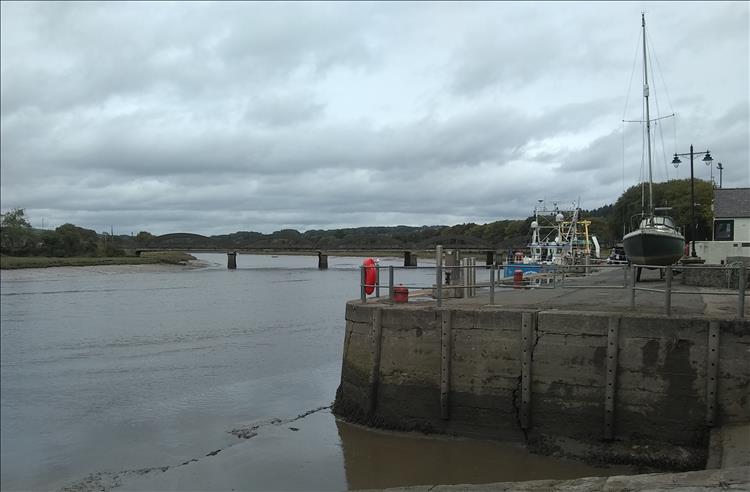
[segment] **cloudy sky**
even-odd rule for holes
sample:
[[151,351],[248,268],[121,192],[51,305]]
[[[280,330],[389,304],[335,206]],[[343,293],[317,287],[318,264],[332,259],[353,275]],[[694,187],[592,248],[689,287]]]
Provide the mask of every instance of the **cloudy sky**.
[[[478,223],[529,216],[538,198],[568,202],[579,198],[584,209],[611,203],[642,176],[642,125],[621,123],[642,118],[640,15],[645,10],[653,75],[651,116],[677,114],[655,125],[654,180],[690,177],[689,162],[672,168],[671,153],[710,149],[716,162],[724,163],[724,187],[750,186],[749,63],[749,2],[502,3],[305,3],[7,2],[1,3],[1,208],[25,207],[34,226],[54,227],[69,222],[99,231],[220,234],[241,230],[324,229],[355,226]],[[696,161],[695,176],[707,180],[711,169]]]

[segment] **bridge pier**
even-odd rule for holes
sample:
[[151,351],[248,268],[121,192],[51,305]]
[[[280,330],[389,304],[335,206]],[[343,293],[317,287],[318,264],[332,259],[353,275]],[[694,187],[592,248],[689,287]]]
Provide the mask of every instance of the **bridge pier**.
[[486,263],[487,269],[491,269],[494,264],[495,258],[495,251],[487,251],[486,254]]
[[227,268],[231,270],[235,269],[237,268],[236,264],[236,260],[237,252],[235,251],[233,252],[227,252]]
[[324,254],[320,251],[317,252],[318,256],[318,269],[328,269],[328,255]]
[[417,255],[407,250],[408,251],[404,251],[404,267],[416,267],[417,265]]

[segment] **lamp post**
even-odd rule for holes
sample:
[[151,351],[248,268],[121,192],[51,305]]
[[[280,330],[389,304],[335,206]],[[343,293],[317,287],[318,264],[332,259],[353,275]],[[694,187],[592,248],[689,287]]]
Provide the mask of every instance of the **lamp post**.
[[720,175],[720,179],[719,188],[722,188],[722,184],[723,170],[724,169],[721,162],[720,161],[717,165],[717,169],[719,170]]
[[702,152],[694,152],[692,143],[691,145],[689,153],[674,154],[674,158],[672,163],[676,169],[682,161],[678,158],[681,156],[683,157],[690,156],[691,186],[691,230],[690,239],[692,244],[691,251],[691,257],[695,258],[697,256],[695,248],[695,230],[697,226],[695,219],[695,207],[694,184],[694,169],[693,165],[694,159],[694,155],[705,155],[702,160],[709,166],[713,160],[709,150]]

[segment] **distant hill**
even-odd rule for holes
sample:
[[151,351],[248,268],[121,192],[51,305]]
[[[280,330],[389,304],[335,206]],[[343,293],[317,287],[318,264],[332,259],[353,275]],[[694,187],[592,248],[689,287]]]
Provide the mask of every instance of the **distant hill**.
[[[467,223],[450,226],[440,225],[414,227],[401,225],[390,227],[366,227],[324,230],[311,230],[304,232],[289,229],[267,234],[244,231],[217,236],[192,238],[188,235],[176,235],[182,238],[153,237],[141,246],[230,249],[253,248],[286,248],[334,251],[352,249],[417,249],[438,244],[449,245],[459,240],[478,246],[483,245],[500,250],[523,247],[528,243],[530,236],[530,226],[533,216],[520,220],[501,220],[484,224]],[[623,234],[631,230],[630,222],[632,216],[641,212],[641,184],[628,188],[614,203],[591,210],[581,210],[581,218],[591,220],[590,232],[597,237],[603,247],[609,247],[622,240]],[[690,180],[673,180],[654,184],[653,190],[655,207],[672,207],[671,213],[677,224],[687,231],[690,220]],[[697,239],[704,239],[710,236],[712,214],[711,209],[713,190],[711,183],[701,180],[695,180]]]
[[[464,244],[474,247],[500,250],[525,247],[530,238],[530,226],[533,216],[518,220],[500,220],[484,224],[467,223],[454,225],[371,227],[300,231],[286,229],[267,234],[250,231],[240,231],[223,235],[205,236],[189,233],[172,233],[157,237],[143,230],[135,236],[99,234],[97,243],[94,232],[68,225],[59,228],[55,233],[22,227],[25,249],[20,254],[34,256],[50,250],[64,254],[62,247],[71,241],[62,241],[57,237],[64,233],[78,237],[88,234],[83,242],[91,252],[114,247],[118,249],[158,248],[185,249],[285,249],[334,251],[339,250],[415,249],[432,248],[439,243],[445,246]],[[631,216],[641,212],[641,185],[635,185],[627,190],[613,203],[591,210],[581,210],[581,218],[591,220],[590,233],[596,235],[601,245],[606,248],[621,240],[624,233],[630,230]],[[690,180],[673,180],[655,184],[653,190],[655,205],[661,207],[672,207],[671,215],[684,230],[689,231],[690,215]],[[696,212],[696,240],[709,238],[711,229],[713,188],[710,182],[695,180]],[[14,226],[3,227],[4,239],[13,239],[12,231]],[[12,241],[5,241],[2,252],[6,254],[14,247]]]

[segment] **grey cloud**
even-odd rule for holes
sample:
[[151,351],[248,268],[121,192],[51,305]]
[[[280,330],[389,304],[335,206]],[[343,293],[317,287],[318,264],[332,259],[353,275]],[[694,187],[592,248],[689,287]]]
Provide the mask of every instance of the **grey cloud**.
[[[345,12],[318,8],[310,4],[227,3],[210,5],[189,3],[180,6],[178,15],[166,4],[83,3],[12,5],[5,7],[3,30],[10,29],[10,17],[22,17],[35,34],[25,37],[27,42],[13,47],[34,51],[35,57],[28,58],[8,49],[3,50],[3,73],[11,76],[3,77],[2,94],[4,115],[28,106],[57,110],[81,104],[97,104],[115,95],[125,96],[167,88],[175,91],[186,101],[195,96],[222,98],[223,94],[240,90],[265,91],[270,80],[284,85],[290,75],[319,77],[337,67],[364,68],[376,59],[363,35],[344,19]],[[3,35],[3,45],[12,42]],[[289,16],[290,7],[297,12]]]
[[[173,232],[223,233],[241,229],[268,232],[286,227],[302,229],[346,226],[478,222],[528,216],[536,198],[581,199],[588,209],[610,202],[639,177],[641,140],[638,125],[627,128],[625,178],[623,185],[621,118],[622,102],[638,33],[639,8],[626,4],[372,4],[98,3],[22,4],[3,2],[2,7],[2,89],[0,165],[1,208],[26,207],[36,222],[44,215],[46,224],[72,222],[99,230]],[[660,55],[678,114],[678,150],[692,142],[705,142],[725,165],[724,185],[748,185],[747,4],[653,5],[654,38],[667,43]],[[703,40],[682,33],[701,26],[700,15],[714,26],[726,19],[727,29]],[[690,76],[683,51],[694,53],[693,66],[716,65],[722,79]]]

